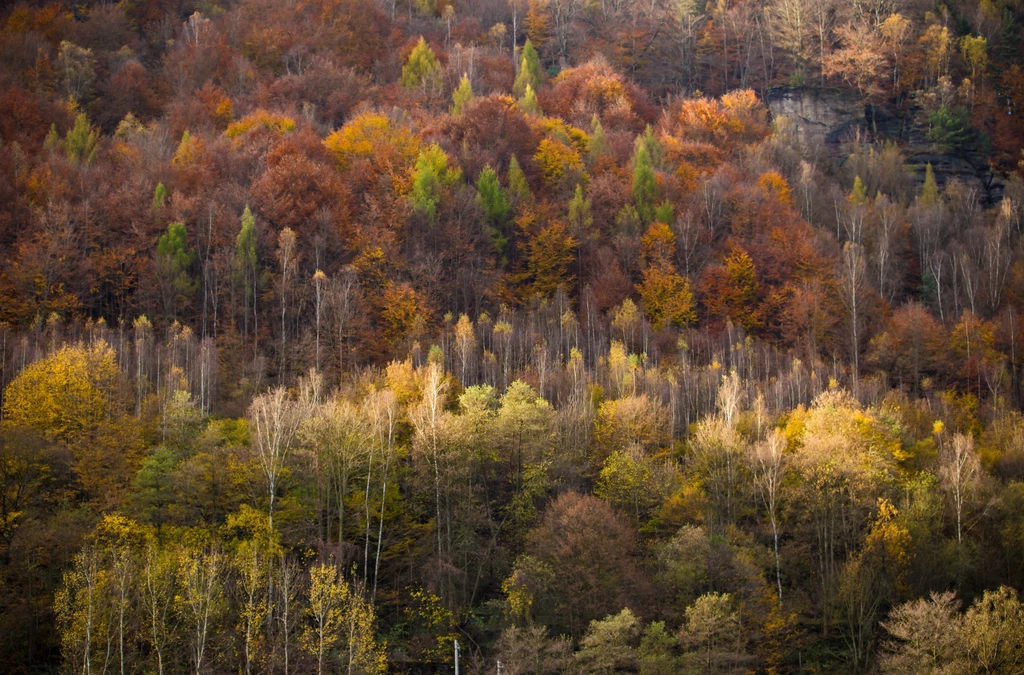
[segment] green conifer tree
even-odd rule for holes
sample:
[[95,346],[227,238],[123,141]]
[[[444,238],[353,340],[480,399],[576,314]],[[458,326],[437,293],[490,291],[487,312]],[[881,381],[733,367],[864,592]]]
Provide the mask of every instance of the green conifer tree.
[[520,109],[529,114],[538,115],[542,114],[542,111],[537,100],[535,92],[532,86],[528,84],[523,95],[518,101]]
[[163,293],[165,317],[168,321],[178,316],[187,304],[189,299],[196,289],[196,283],[188,273],[194,259],[194,253],[188,246],[186,226],[181,222],[173,222],[168,225],[167,231],[159,237],[157,244],[157,266],[159,278]]
[[451,114],[456,117],[460,116],[467,106],[473,99],[474,95],[470,81],[467,75],[463,74],[458,88],[453,93],[453,105],[451,110]]
[[664,168],[664,149],[660,141],[655,135],[651,126],[647,124],[643,134],[636,139],[635,143],[634,152],[638,151],[640,147],[644,148],[647,154],[651,167],[660,170]]
[[457,168],[453,169],[449,168],[447,156],[438,145],[433,144],[419,154],[414,168],[412,190],[409,197],[411,205],[416,212],[424,215],[431,224],[437,224],[437,207],[440,202],[443,190],[458,181],[461,177],[461,171]]
[[165,205],[166,199],[166,189],[162,182],[155,187],[153,202],[153,210],[156,211],[160,209]]
[[535,91],[539,89],[542,83],[543,74],[540,63],[539,57],[531,41],[528,38],[522,50],[519,72],[514,83],[513,91],[516,95],[521,97],[525,95],[527,87],[532,87]]
[[64,148],[69,161],[75,164],[89,164],[94,157],[98,146],[99,135],[97,131],[91,127],[85,113],[79,113],[76,118],[74,126],[66,135],[64,141]]
[[532,195],[528,183],[515,155],[511,155],[509,162],[509,166],[507,178],[508,186],[508,193],[514,201],[520,204],[528,204],[532,202]]
[[251,307],[253,318],[253,333],[258,329],[258,314],[256,309],[257,293],[259,280],[257,250],[257,236],[255,218],[247,204],[241,217],[241,228],[236,238],[235,255],[234,264],[238,282],[242,287],[245,300],[245,308],[243,316],[244,335],[249,335],[249,315]]
[[589,157],[592,162],[597,160],[600,156],[610,154],[610,148],[599,117],[595,114],[592,118],[591,125],[592,130],[589,142],[588,151]]
[[637,147],[633,162],[634,166],[632,182],[632,189],[635,207],[642,225],[646,226],[651,222],[654,215],[654,205],[658,198],[658,188],[657,179],[652,167],[647,148],[642,142]]
[[490,166],[486,166],[481,172],[477,182],[477,201],[484,213],[484,225],[498,254],[505,262],[504,250],[508,240],[505,230],[506,220],[510,208],[509,203],[502,189],[496,173]]
[[400,83],[407,88],[414,88],[431,82],[437,77],[440,71],[440,65],[434,53],[422,36],[411,52],[406,63],[403,67]]

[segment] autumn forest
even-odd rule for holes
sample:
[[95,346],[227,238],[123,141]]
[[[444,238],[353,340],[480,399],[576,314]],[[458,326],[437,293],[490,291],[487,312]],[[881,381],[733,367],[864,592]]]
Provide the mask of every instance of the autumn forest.
[[609,673],[1024,673],[1024,189],[1024,1],[1006,0],[34,0],[0,6],[0,673],[152,674]]

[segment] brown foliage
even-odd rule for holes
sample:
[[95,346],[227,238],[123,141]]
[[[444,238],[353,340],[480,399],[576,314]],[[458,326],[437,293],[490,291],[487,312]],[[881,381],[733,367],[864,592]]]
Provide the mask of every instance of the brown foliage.
[[640,575],[634,560],[636,541],[632,527],[605,502],[593,496],[570,492],[562,495],[549,505],[539,526],[530,533],[527,548],[528,553],[548,563],[556,573],[550,606],[537,608],[553,625],[578,637],[592,620],[600,619],[626,606],[635,605],[640,589]]
[[427,130],[429,134],[438,138],[443,150],[457,159],[465,175],[475,179],[483,168],[488,165],[500,172],[505,171],[512,155],[519,159],[525,172],[532,172],[532,165],[524,160],[536,152],[538,139],[526,116],[510,97],[497,94],[474,99],[458,118],[444,117],[434,130]]
[[608,130],[625,130],[634,133],[642,132],[645,124],[653,122],[655,111],[648,103],[646,95],[634,84],[629,82],[602,59],[598,58],[580,66],[563,71],[553,81],[550,87],[543,90],[538,98],[542,108],[547,114],[559,117],[578,127],[589,128],[593,116],[597,115]]

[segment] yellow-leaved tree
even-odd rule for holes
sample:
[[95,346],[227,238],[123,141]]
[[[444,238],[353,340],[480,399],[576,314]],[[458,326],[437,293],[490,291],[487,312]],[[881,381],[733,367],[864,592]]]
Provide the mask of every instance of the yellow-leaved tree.
[[5,393],[5,417],[11,424],[30,428],[48,439],[70,443],[100,423],[107,415],[110,408],[110,397],[115,389],[118,373],[113,350],[103,342],[89,347],[65,347],[51,356],[30,364],[16,379],[9,384]]
[[349,673],[382,673],[386,671],[386,660],[384,646],[377,643],[374,633],[375,616],[372,606],[361,598],[339,574],[336,565],[325,563],[311,567],[308,594],[307,625],[301,639],[302,647],[317,660],[317,674],[321,675],[326,671],[337,672],[331,663],[338,664]]
[[5,423],[13,427],[29,430],[50,441],[68,447],[72,454],[77,475],[86,494],[104,508],[117,504],[139,468],[144,448],[138,422],[128,412],[128,401],[121,395],[120,378],[114,351],[104,341],[87,346],[68,346],[26,367],[8,386],[5,392]]

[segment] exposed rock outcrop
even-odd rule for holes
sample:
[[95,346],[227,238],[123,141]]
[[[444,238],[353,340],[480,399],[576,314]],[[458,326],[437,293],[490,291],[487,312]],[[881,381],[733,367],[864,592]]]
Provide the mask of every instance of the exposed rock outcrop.
[[902,145],[908,169],[919,183],[923,183],[926,165],[931,163],[939,188],[956,179],[975,191],[983,203],[990,205],[1001,200],[1005,183],[1001,176],[993,172],[985,157],[979,154],[954,155],[941,152],[929,141],[927,112],[913,103],[906,112],[891,110],[883,106],[866,106],[854,93],[847,90],[779,87],[769,91],[767,102],[773,118],[787,117],[792,121],[794,135],[805,155],[820,157],[824,155],[841,164],[845,161],[849,143],[859,138],[865,143],[894,141]]

